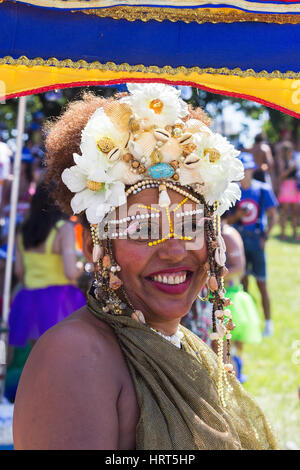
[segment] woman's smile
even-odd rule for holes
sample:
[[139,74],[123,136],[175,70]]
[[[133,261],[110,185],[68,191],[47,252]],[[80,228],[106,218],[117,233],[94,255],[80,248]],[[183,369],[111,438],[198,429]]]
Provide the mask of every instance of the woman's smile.
[[188,288],[192,279],[193,274],[193,270],[189,268],[185,267],[177,267],[175,268],[170,268],[152,273],[145,277],[145,280],[150,283],[151,287],[167,294],[174,295],[179,295],[185,292]]

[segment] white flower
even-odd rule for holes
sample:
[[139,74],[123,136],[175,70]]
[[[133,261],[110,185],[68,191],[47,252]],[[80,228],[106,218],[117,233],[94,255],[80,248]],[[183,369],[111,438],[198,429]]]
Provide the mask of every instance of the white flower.
[[74,213],[77,214],[85,210],[88,221],[93,224],[99,223],[112,207],[124,204],[126,200],[125,190],[125,186],[123,182],[117,181],[110,175],[109,170],[105,171],[100,163],[100,157],[92,159],[74,154],[74,160],[76,164],[70,168],[65,169],[62,174],[62,180],[71,191],[76,193],[71,202],[71,207]]
[[121,134],[116,128],[110,119],[106,114],[103,108],[98,108],[89,120],[86,126],[82,132],[82,136],[80,148],[81,148],[82,155],[88,156],[89,160],[100,162],[103,168],[107,169],[111,166],[111,162],[107,159],[107,154],[100,150],[98,144],[101,139],[109,139],[114,148],[123,146],[127,137],[125,134]]
[[[219,207],[218,212],[221,214],[227,210],[239,199],[241,195],[239,187],[235,182],[243,178],[244,171],[243,166],[240,160],[236,158],[239,154],[226,138],[218,134],[205,135],[201,134],[194,134],[194,141],[198,148],[192,154],[200,158],[197,167],[190,170],[190,175],[188,174],[189,170],[185,169],[180,171],[180,183],[185,184],[198,183],[205,182],[201,191],[207,203],[211,206],[214,202],[219,201]],[[217,150],[217,157],[213,159],[212,150]]]
[[148,83],[146,84],[127,84],[127,87],[131,95],[121,99],[121,101],[129,104],[137,118],[145,120],[151,125],[155,125],[159,127],[164,127],[167,125],[172,125],[179,119],[189,114],[187,105],[180,97],[180,91],[171,86],[155,83]]

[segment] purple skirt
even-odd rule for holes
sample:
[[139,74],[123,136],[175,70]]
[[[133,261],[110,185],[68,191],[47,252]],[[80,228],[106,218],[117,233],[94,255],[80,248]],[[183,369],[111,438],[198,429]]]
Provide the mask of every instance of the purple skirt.
[[47,330],[65,318],[72,313],[86,304],[86,299],[81,290],[74,286],[70,285],[52,286],[36,289],[23,289],[18,292],[13,301],[9,317],[9,344],[13,346],[24,347],[28,340],[36,340]]

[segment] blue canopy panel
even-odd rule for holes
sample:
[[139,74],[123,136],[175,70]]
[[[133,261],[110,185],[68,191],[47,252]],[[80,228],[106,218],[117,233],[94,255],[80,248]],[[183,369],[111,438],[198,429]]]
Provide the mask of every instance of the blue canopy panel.
[[291,71],[299,72],[300,66],[299,59],[300,43],[300,24],[291,25],[287,24],[281,25],[249,22],[225,24],[172,22],[166,20],[162,23],[152,20],[146,22],[138,21],[115,20],[111,18],[102,18],[95,15],[88,15],[80,11],[72,12],[54,9],[33,8],[21,3],[17,5],[10,2],[6,2],[1,5],[0,25],[1,29],[0,44],[0,57],[10,56],[16,59],[22,56],[32,59],[39,57],[45,59],[54,57],[60,60],[69,59],[76,61],[80,60],[106,62],[137,64],[178,67],[182,66],[219,69],[225,67],[231,69],[238,67],[243,70],[252,69],[256,72],[264,70],[270,73],[277,69],[282,73]]
[[215,0],[211,4],[192,0],[147,1],[129,0],[123,2],[119,0],[32,0],[22,1],[0,0],[0,99],[65,87],[123,83],[131,81],[153,81],[194,86],[216,93],[248,99],[276,108],[300,118],[300,1],[277,1],[224,0],[219,3]]

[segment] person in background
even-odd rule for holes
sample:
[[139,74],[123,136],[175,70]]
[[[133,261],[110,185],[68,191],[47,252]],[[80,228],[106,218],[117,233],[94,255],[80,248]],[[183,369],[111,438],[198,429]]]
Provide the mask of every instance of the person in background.
[[200,296],[203,300],[198,297],[194,302],[190,310],[185,317],[182,318],[181,323],[184,326],[189,329],[200,338],[207,344],[211,347],[211,341],[209,336],[212,331],[212,304],[207,298],[207,287],[204,287],[201,292]]
[[77,287],[76,283],[83,270],[83,265],[78,266],[75,248],[75,238],[73,224],[66,220],[61,212],[50,197],[45,185],[41,183],[38,187],[32,199],[29,214],[17,237],[16,250],[15,273],[24,287],[17,293],[13,301],[9,317],[9,345],[23,347],[29,340],[33,343],[48,329],[85,304],[86,300],[81,290]]
[[10,157],[12,156],[12,152],[10,148],[5,142],[1,141],[1,135],[0,137],[0,202],[1,204],[2,196],[2,187],[4,183],[4,181],[8,179],[10,174]]
[[279,165],[279,169],[280,189],[278,199],[280,206],[280,214],[281,236],[282,240],[286,239],[286,225],[289,213],[291,213],[293,236],[294,240],[299,241],[300,237],[297,233],[297,229],[299,220],[299,214],[300,192],[298,186],[297,165],[299,161],[299,156],[294,150],[293,145],[287,142],[282,147],[278,163]]
[[245,273],[246,261],[243,241],[238,231],[226,222],[226,215],[222,217],[221,231],[226,247],[226,265],[228,272],[224,279],[224,286],[226,290],[226,296],[231,299],[231,305],[227,307],[231,310],[232,320],[236,327],[231,331],[232,341],[231,352],[237,378],[242,383],[246,382],[248,377],[243,374],[243,361],[242,357],[244,344],[258,344],[262,338],[259,315],[255,304],[252,298],[244,289],[241,281]]
[[267,183],[275,189],[276,185],[274,170],[274,161],[272,153],[271,148],[266,142],[263,134],[258,134],[255,138],[254,144],[250,150],[254,158],[257,168],[254,173],[253,178],[259,181]]
[[[19,186],[19,195],[17,207],[17,225],[23,222],[25,216],[30,206],[30,202],[35,190],[35,185],[33,175],[33,165],[34,159],[30,151],[27,147],[24,147],[22,151],[21,162],[21,166]],[[4,181],[3,185],[2,200],[1,198],[0,211],[1,217],[4,218],[5,224],[2,230],[2,238],[4,238],[3,242],[5,242],[5,236],[7,235],[10,215],[10,203],[12,184],[13,175],[9,175],[9,178]]]
[[241,198],[235,208],[230,211],[227,217],[228,223],[233,224],[236,229],[240,232],[244,245],[246,260],[246,273],[243,279],[244,290],[248,291],[248,275],[254,275],[261,297],[265,319],[264,336],[271,336],[273,333],[273,323],[271,317],[271,311],[270,298],[267,286],[267,278],[266,263],[265,244],[273,227],[278,220],[278,214],[277,209],[278,203],[275,194],[269,185],[252,178],[257,167],[252,153],[242,152],[240,157],[245,169],[245,175],[240,184],[241,188]]

